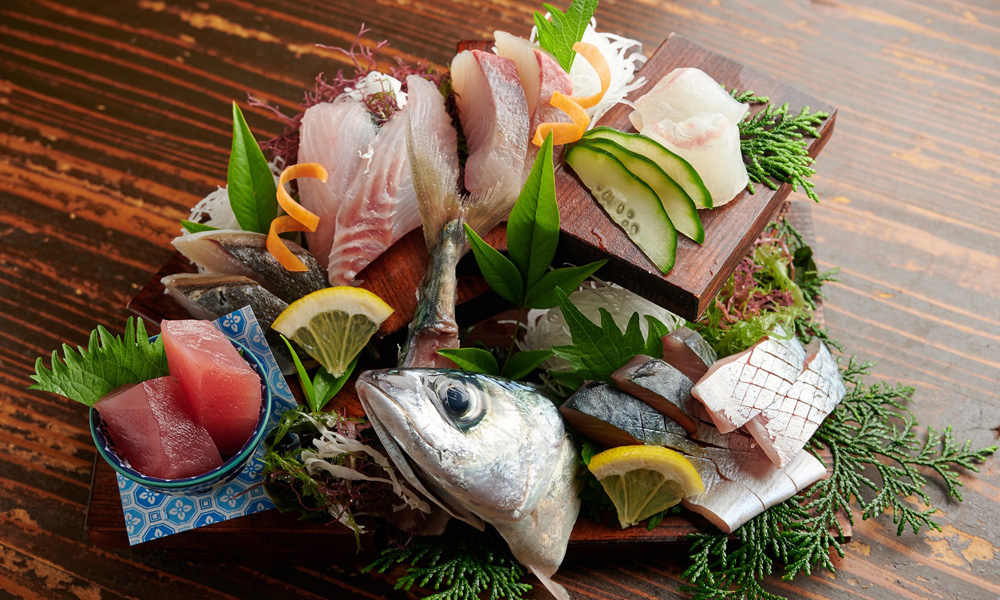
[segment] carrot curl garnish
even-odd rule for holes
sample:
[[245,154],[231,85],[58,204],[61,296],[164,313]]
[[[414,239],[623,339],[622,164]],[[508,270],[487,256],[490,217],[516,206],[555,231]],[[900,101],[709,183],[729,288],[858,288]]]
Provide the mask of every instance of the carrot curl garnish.
[[302,272],[309,270],[304,263],[289,249],[284,240],[279,237],[282,233],[309,231],[307,227],[288,215],[283,215],[276,218],[271,222],[269,231],[266,241],[266,248],[287,271]]
[[590,108],[597,105],[608,91],[611,80],[610,68],[606,59],[596,46],[583,42],[577,42],[572,49],[585,58],[597,74],[601,85],[601,89],[599,93],[590,96],[582,97],[572,97],[582,108]]
[[328,177],[327,170],[321,165],[317,163],[299,163],[285,168],[280,175],[277,190],[277,200],[282,209],[292,218],[306,227],[305,231],[315,231],[318,225],[319,217],[299,204],[288,194],[286,186],[291,180],[304,177],[316,178],[325,183]]

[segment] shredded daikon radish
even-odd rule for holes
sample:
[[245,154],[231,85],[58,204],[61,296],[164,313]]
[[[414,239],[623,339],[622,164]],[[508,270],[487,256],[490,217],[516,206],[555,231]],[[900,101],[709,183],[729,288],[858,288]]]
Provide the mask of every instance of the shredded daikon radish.
[[337,100],[348,98],[358,101],[362,101],[375,93],[391,93],[395,98],[397,107],[401,108],[406,104],[407,96],[402,90],[402,82],[392,76],[373,70],[360,80],[355,87],[347,87]]

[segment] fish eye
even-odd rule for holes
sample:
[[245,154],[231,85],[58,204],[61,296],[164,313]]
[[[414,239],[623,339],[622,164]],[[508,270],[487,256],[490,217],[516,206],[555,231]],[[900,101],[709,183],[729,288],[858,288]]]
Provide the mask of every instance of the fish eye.
[[438,401],[442,411],[455,427],[462,430],[469,429],[481,421],[485,413],[485,401],[483,397],[483,391],[475,382],[462,379],[449,378],[440,380],[433,386],[436,390]]
[[467,412],[471,405],[471,399],[468,393],[457,387],[453,386],[449,386],[445,391],[443,400],[443,404],[448,411],[453,415],[460,416]]

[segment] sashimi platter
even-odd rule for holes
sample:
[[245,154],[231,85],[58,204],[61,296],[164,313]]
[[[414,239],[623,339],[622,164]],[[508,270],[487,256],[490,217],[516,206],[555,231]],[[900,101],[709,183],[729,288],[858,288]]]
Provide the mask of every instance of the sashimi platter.
[[[973,448],[945,431],[919,430],[907,403],[912,389],[870,380],[870,364],[853,357],[824,326],[819,310],[823,285],[837,274],[816,268],[808,206],[818,199],[812,162],[833,131],[835,109],[674,34],[648,57],[638,41],[599,28],[597,0],[573,0],[567,7],[542,6],[522,31],[496,31],[491,40],[461,42],[450,64],[386,62],[365,26],[344,53],[354,68],[318,76],[296,115],[287,115],[251,97],[232,104],[233,136],[227,177],[179,222],[174,257],[128,306],[138,318],[96,329],[86,349],[67,346],[37,361],[33,388],[87,404],[98,456],[89,520],[97,523],[93,498],[108,497],[113,526],[131,545],[186,541],[213,529],[215,544],[268,513],[272,532],[324,539],[324,555],[355,563],[372,576],[392,572],[397,588],[435,599],[575,597],[578,589],[558,571],[568,553],[649,547],[684,564],[685,590],[696,598],[773,598],[767,579],[836,570],[832,559],[850,539],[852,519],[891,514],[898,533],[938,528],[925,486],[935,477],[959,501],[962,470],[976,470],[997,448]],[[273,139],[258,139],[243,116],[246,109],[281,120],[285,132]]]

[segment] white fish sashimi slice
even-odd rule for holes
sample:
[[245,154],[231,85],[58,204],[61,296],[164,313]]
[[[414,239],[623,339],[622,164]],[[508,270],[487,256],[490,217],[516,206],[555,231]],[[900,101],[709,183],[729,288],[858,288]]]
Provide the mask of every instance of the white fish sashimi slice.
[[[557,91],[567,95],[573,95],[573,81],[555,59],[527,40],[502,31],[494,32],[496,53],[500,56],[511,60],[515,63],[522,88],[525,94],[530,122],[529,135],[533,135],[538,125],[543,122],[570,122],[569,117],[561,110],[552,106],[550,102],[553,93]],[[529,144],[529,155],[538,152],[533,144]]]
[[714,208],[726,204],[747,187],[749,178],[742,156],[739,131],[736,123],[720,113],[705,113],[678,122],[667,120],[651,123],[644,123],[641,133],[661,143],[669,150],[684,158],[695,170],[702,179],[712,198]]
[[302,119],[298,159],[300,163],[315,162],[324,166],[329,173],[326,184],[316,179],[305,178],[298,181],[299,200],[303,206],[320,217],[317,231],[305,233],[310,250],[325,269],[328,265],[337,225],[337,217],[341,204],[350,192],[350,187],[357,173],[364,170],[368,159],[363,157],[376,134],[377,127],[366,107],[362,103],[349,100],[318,104],[306,110]]
[[740,123],[749,111],[749,105],[737,101],[709,75],[697,68],[678,68],[665,75],[651,90],[635,101],[635,111],[630,115],[630,119],[637,130],[642,131],[645,125],[650,125],[666,120],[676,123],[681,122],[704,113],[720,113],[732,123]]
[[367,152],[371,155],[370,162],[357,172],[354,180],[338,208],[334,236],[329,254],[328,275],[331,285],[347,285],[352,283],[360,272],[400,237],[419,226],[420,222],[406,149],[407,109],[403,108],[379,129]]
[[514,61],[489,53],[474,50],[460,52],[453,60],[451,66],[452,82],[462,127],[468,143],[469,155],[465,165],[465,187],[474,197],[496,197],[495,212],[504,218],[516,200],[523,182],[525,158],[528,151],[530,125],[527,104]]
[[745,351],[716,361],[692,389],[692,395],[702,402],[720,432],[727,433],[744,425],[776,401],[784,397],[802,371],[805,358],[805,348],[793,337],[784,340],[782,330]]
[[847,394],[836,361],[822,342],[815,340],[808,347],[809,353],[805,370],[801,373],[783,398],[776,401],[747,423],[745,427],[775,465],[782,466],[790,463],[805,446],[822,422]]

